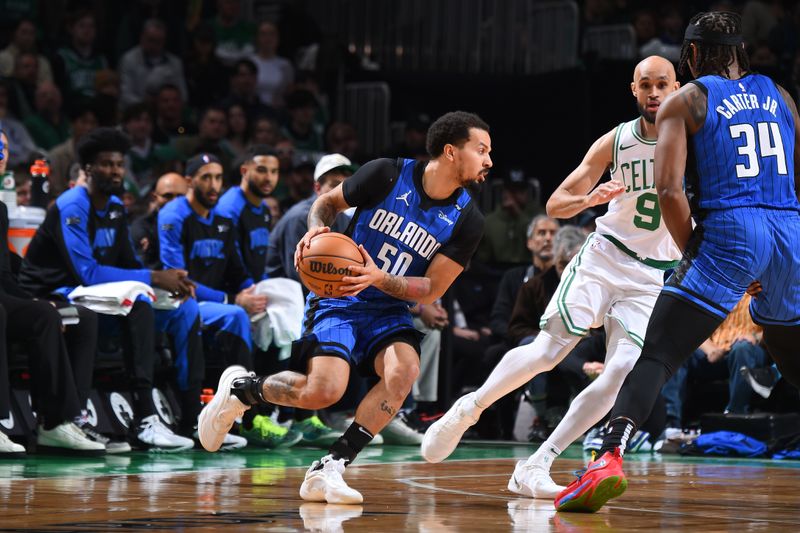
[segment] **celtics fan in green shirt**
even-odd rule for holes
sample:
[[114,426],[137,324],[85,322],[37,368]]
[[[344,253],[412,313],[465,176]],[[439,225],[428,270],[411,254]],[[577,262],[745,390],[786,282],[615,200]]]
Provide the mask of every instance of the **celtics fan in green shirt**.
[[[540,332],[533,343],[510,350],[478,390],[459,399],[442,418],[428,429],[422,442],[422,454],[429,462],[440,462],[450,455],[467,429],[477,421],[482,411],[507,394],[519,388],[535,376],[556,366],[592,327],[605,326],[607,337],[607,354],[603,373],[576,397],[562,421],[547,440],[528,460],[518,462],[508,484],[509,490],[528,497],[553,499],[563,489],[550,478],[550,467],[562,450],[596,424],[610,410],[625,378],[640,355],[649,317],[663,284],[664,271],[677,265],[680,253],[662,221],[654,183],[655,119],[657,110],[666,97],[679,87],[672,63],[654,55],[636,65],[631,88],[641,115],[637,119],[619,125],[597,140],[591,147],[580,164],[555,191],[547,205],[548,215],[558,218],[570,218],[590,207],[608,203],[608,212],[597,220],[597,231],[589,236],[580,251],[563,270],[560,284],[541,319]],[[611,179],[597,185],[608,171]]]

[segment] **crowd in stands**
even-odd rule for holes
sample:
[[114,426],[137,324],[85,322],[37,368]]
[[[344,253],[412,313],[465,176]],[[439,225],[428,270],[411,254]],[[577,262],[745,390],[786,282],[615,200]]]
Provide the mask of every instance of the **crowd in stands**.
[[[426,158],[425,133],[432,119],[423,112],[410,117],[400,140],[376,155],[362,153],[354,125],[333,120],[329,100],[313,70],[300,67],[295,55],[282,56],[280,24],[272,19],[254,22],[239,0],[182,3],[139,2],[115,22],[113,10],[100,12],[80,5],[65,11],[65,31],[45,36],[32,11],[4,20],[7,46],[0,51],[0,120],[6,152],[0,170],[13,172],[18,206],[32,205],[31,164],[37,159],[48,160],[46,215],[23,260],[0,249],[0,332],[0,419],[9,411],[9,363],[18,347],[8,341],[35,341],[35,347],[21,350],[32,378],[28,384],[38,415],[37,448],[114,454],[136,448],[182,451],[192,447],[201,388],[213,384],[226,364],[238,363],[261,372],[284,368],[275,346],[263,351],[251,339],[250,318],[264,312],[268,299],[254,290],[262,279],[298,279],[292,260],[295,245],[306,230],[306,216],[316,196],[335,187],[371,157]],[[500,202],[486,215],[485,234],[475,258],[442,302],[411,307],[416,326],[422,334],[421,373],[405,409],[383,434],[387,442],[418,445],[426,425],[449,406],[442,402],[480,384],[508,349],[531,342],[538,332],[539,318],[567,265],[591,231],[597,212],[589,211],[566,224],[547,217],[524,171],[504,174]],[[685,415],[692,400],[742,414],[762,405],[780,379],[761,346],[760,332],[748,322],[745,303],[669,382],[651,430],[653,437],[696,421]],[[538,377],[483,418],[474,433],[480,437],[543,441],[564,413],[570,399],[602,372],[606,340],[601,329],[593,331],[556,369]],[[714,9],[730,6],[743,9],[754,65],[797,88],[800,83],[800,8],[783,2],[751,0],[743,3],[715,2]],[[347,415],[367,386],[355,380],[342,406],[325,413],[278,409],[249,413],[225,446],[290,446],[299,442],[326,447],[347,427]],[[584,27],[622,22],[634,25],[642,56],[657,52],[676,61],[689,2],[672,2],[659,7],[631,0],[586,0],[580,4]],[[121,442],[95,432],[84,407],[95,375],[95,355],[108,336],[119,350],[134,408],[128,438]],[[63,307],[70,307],[61,289],[110,281],[141,281],[184,301],[173,309],[157,309],[139,298],[124,318],[108,316],[77,305],[78,325],[61,326]],[[179,401],[181,419],[170,428],[158,415],[150,393],[155,386],[173,388]],[[687,383],[730,381],[724,399],[689,398]],[[0,453],[19,454],[25,450],[0,433]],[[0,203],[0,231],[8,238],[7,206]],[[165,380],[156,368],[167,364],[173,368]],[[156,355],[166,346],[172,355],[166,362]],[[333,229],[344,232],[348,219],[340,219]],[[443,346],[453,355],[443,359]]]

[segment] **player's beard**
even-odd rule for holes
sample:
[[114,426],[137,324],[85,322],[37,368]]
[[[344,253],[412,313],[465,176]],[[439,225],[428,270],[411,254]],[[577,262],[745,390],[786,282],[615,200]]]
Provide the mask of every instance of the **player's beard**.
[[194,196],[201,205],[206,208],[211,209],[216,206],[218,200],[213,201],[208,198],[200,189],[195,188],[194,192]]
[[264,192],[257,186],[253,180],[249,178],[244,178],[247,179],[248,187],[249,192],[259,198],[266,198],[269,194]]
[[656,120],[656,116],[654,113],[650,113],[637,101],[636,105],[640,115],[645,121],[651,124],[655,124]]
[[95,185],[98,191],[99,192],[106,196],[121,196],[125,192],[123,183],[124,181],[119,184],[121,185],[115,185],[112,179],[107,179],[99,180],[95,179]]

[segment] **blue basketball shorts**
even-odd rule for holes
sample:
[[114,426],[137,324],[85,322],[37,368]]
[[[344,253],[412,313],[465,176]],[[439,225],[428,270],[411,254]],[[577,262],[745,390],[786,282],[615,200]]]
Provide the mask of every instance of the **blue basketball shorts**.
[[306,304],[303,336],[293,344],[290,368],[300,372],[306,372],[309,358],[317,356],[332,356],[342,358],[365,376],[375,375],[374,359],[383,348],[397,341],[408,343],[419,353],[420,334],[415,330],[407,304],[366,301],[354,297],[338,298],[319,298],[310,294]]
[[751,282],[759,281],[764,289],[751,303],[750,310],[754,321],[761,325],[779,325],[788,326],[800,324],[800,212],[753,207],[713,211],[695,228],[681,263],[667,281],[663,290],[687,300],[723,319],[738,302]]

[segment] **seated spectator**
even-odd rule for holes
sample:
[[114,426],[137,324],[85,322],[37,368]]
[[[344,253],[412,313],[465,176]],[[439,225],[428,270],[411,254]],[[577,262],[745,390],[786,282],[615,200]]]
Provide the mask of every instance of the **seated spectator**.
[[357,133],[354,127],[350,124],[346,122],[334,122],[329,125],[326,134],[326,148],[329,153],[339,153],[356,163],[360,164],[366,161],[367,157],[361,152]]
[[491,265],[528,263],[530,252],[527,247],[527,228],[530,220],[536,215],[544,211],[542,207],[534,202],[530,196],[530,186],[522,170],[513,170],[504,178],[501,204],[486,216],[483,238],[475,257],[482,262]]
[[280,201],[281,209],[285,211],[289,210],[293,205],[306,199],[314,194],[314,177],[315,165],[313,159],[308,156],[300,156],[292,167],[286,178],[285,185],[286,185],[285,194]]
[[178,451],[190,449],[194,444],[192,440],[175,434],[160,421],[153,399],[154,376],[156,359],[154,337],[156,329],[169,334],[173,339],[177,386],[179,391],[181,412],[179,432],[191,434],[199,411],[198,399],[204,372],[203,354],[199,336],[200,318],[197,302],[190,297],[194,287],[183,270],[146,270],[138,261],[130,241],[126,214],[118,195],[122,192],[124,155],[130,146],[127,136],[115,129],[99,128],[82,137],[77,148],[80,163],[87,176],[87,185],[75,187],[58,197],[31,242],[20,273],[20,283],[38,297],[65,297],[77,286],[89,287],[105,282],[136,281],[162,289],[177,297],[185,299],[175,310],[153,309],[149,301],[137,299],[125,317],[103,315],[103,332],[121,328],[122,347],[134,401],[135,419],[129,428],[132,444],[147,449]]
[[18,55],[15,62],[13,76],[10,83],[12,88],[11,109],[15,116],[24,119],[33,114],[35,110],[35,96],[38,79],[38,66],[36,54],[29,52],[23,52]]
[[36,88],[35,103],[36,112],[26,118],[24,124],[37,146],[49,151],[69,138],[69,126],[68,121],[62,111],[62,98],[60,90],[52,82],[43,82]]
[[176,198],[184,196],[188,190],[188,185],[184,176],[171,172],[158,177],[150,194],[151,200],[149,212],[135,220],[131,226],[131,233],[132,241],[138,257],[145,267],[154,270],[159,270],[163,268],[160,257],[160,250],[158,238],[158,226],[157,221],[159,211],[169,202]]
[[178,159],[178,154],[174,148],[169,145],[157,145],[152,142],[153,123],[148,106],[142,103],[129,106],[123,113],[122,120],[122,130],[129,136],[131,143],[131,148],[126,155],[126,166],[138,189],[147,189],[153,184],[153,169],[168,161]]
[[46,57],[38,53],[36,41],[36,33],[37,31],[35,23],[29,19],[23,19],[18,22],[13,34],[11,41],[7,47],[0,52],[0,76],[9,77],[12,75],[17,57],[22,53],[32,53],[35,55],[37,64],[37,83],[43,83],[48,82],[52,83],[53,79],[52,69],[50,63]]
[[122,56],[119,66],[121,85],[121,103],[125,106],[145,101],[147,86],[160,87],[167,83],[178,87],[184,100],[187,98],[188,94],[184,77],[182,61],[176,56],[165,49],[166,35],[166,26],[161,20],[155,19],[147,20],[142,29],[139,45],[128,51]]
[[[297,244],[308,230],[307,218],[312,205],[319,195],[323,194],[335,188],[354,172],[355,167],[350,160],[340,154],[329,154],[320,159],[314,170],[314,193],[307,198],[291,207],[283,216],[271,233],[267,252],[266,271],[267,276],[271,278],[284,277],[300,281],[299,275],[294,266],[294,255]],[[339,215],[331,227],[332,231],[343,232],[349,223],[349,218]]]
[[431,123],[431,119],[427,114],[419,113],[410,117],[406,122],[402,141],[388,148],[386,152],[386,157],[395,158],[399,157],[423,160],[430,159],[426,147],[427,131]]
[[8,165],[13,167],[30,162],[32,153],[36,150],[36,146],[24,125],[11,114],[9,106],[10,102],[10,89],[7,81],[0,80],[0,123],[4,132],[8,137],[10,144],[9,148],[10,152],[8,161]]
[[200,115],[197,135],[191,136],[183,136],[175,141],[175,147],[181,159],[188,159],[201,152],[208,152],[212,154],[222,162],[224,168],[229,168],[232,164],[234,157],[233,151],[228,145],[225,139],[227,131],[227,117],[224,109],[217,106],[209,106]]
[[235,156],[235,160],[239,160],[246,155],[248,146],[250,145],[250,129],[249,118],[242,106],[238,104],[234,104],[227,109],[228,127],[227,144]]
[[515,267],[505,272],[500,282],[499,288],[493,305],[490,317],[490,328],[495,339],[503,339],[501,345],[506,347],[501,353],[516,345],[505,342],[513,309],[521,287],[534,277],[549,269],[553,264],[553,240],[559,228],[558,221],[545,215],[537,215],[529,224],[527,232],[527,246],[531,253],[532,259],[532,264]]
[[17,206],[29,206],[31,199],[31,175],[25,172],[15,172],[14,175]]
[[215,54],[216,42],[213,29],[207,24],[202,23],[191,34],[189,47],[184,55],[185,78],[187,83],[190,105],[195,108],[202,109],[221,100],[228,91],[228,81],[229,71]]
[[222,108],[229,108],[234,105],[241,106],[248,117],[261,116],[277,117],[277,113],[274,108],[262,102],[259,97],[256,87],[257,81],[257,68],[254,62],[249,59],[240,59],[233,66],[232,72],[229,77],[229,91],[228,96],[221,101]]
[[284,105],[284,94],[294,81],[294,69],[290,61],[277,55],[277,51],[280,40],[279,28],[271,21],[262,21],[257,28],[255,42],[255,53],[249,57],[255,64],[257,68],[257,90],[260,100],[265,104],[281,109]]
[[119,105],[121,93],[121,83],[120,78],[116,71],[108,69],[96,71],[94,80],[95,94],[93,100],[95,108],[97,112],[98,124],[105,127],[113,127],[118,125],[121,119],[121,110]]
[[71,101],[77,97],[91,97],[95,95],[95,72],[109,68],[106,58],[95,49],[96,27],[96,19],[93,12],[86,10],[79,10],[68,16],[67,29],[70,38],[68,46],[58,48],[53,66],[56,83],[64,91],[67,101]]
[[93,103],[89,101],[81,101],[70,107],[68,115],[70,122],[70,137],[64,142],[56,146],[49,152],[50,174],[48,178],[49,186],[49,193],[52,198],[56,198],[68,188],[69,177],[68,172],[72,164],[77,161],[76,144],[86,135],[98,126],[97,115]]
[[196,134],[197,128],[189,117],[189,112],[184,105],[184,101],[179,88],[170,84],[165,84],[158,89],[155,96],[155,126],[153,134],[153,141],[157,144],[172,144],[179,139]]
[[230,66],[240,59],[250,56],[253,52],[254,25],[243,15],[241,0],[216,0],[217,14],[210,22],[216,37],[217,45],[216,54],[223,63]]
[[282,135],[292,140],[296,150],[308,152],[320,152],[324,150],[324,143],[321,126],[315,120],[318,104],[313,94],[309,91],[300,89],[288,93],[286,97],[286,104],[290,118],[282,130]]
[[769,366],[769,358],[762,344],[762,328],[753,322],[749,312],[750,295],[746,293],[743,298],[714,332],[675,373],[663,387],[662,392],[667,404],[667,427],[679,429],[683,427],[683,404],[685,400],[687,387],[691,383],[705,383],[721,380],[728,380],[728,396],[725,413],[742,414],[749,413],[752,390],[745,375],[741,373],[742,367],[752,368]]
[[256,118],[253,124],[251,143],[254,145],[266,145],[275,148],[278,141],[280,129],[276,120],[269,117],[261,116]]

